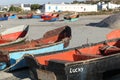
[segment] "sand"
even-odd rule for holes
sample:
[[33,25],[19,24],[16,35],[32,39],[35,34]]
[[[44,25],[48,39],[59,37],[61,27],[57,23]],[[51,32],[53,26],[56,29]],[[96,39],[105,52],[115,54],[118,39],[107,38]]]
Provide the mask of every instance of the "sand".
[[120,28],[120,13],[118,13],[110,15],[96,24],[97,27],[107,27],[111,28],[116,29]]

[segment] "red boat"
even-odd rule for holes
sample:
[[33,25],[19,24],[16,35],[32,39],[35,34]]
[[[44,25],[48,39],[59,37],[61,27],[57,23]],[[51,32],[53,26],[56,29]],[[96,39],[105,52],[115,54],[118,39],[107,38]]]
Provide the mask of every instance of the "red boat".
[[3,46],[1,47],[8,45],[21,42],[25,40],[26,40],[26,39],[28,35],[29,25],[19,25],[21,26],[17,26],[15,27],[9,28],[0,33],[0,46]]
[[[96,43],[87,44],[77,47],[60,51],[58,51],[46,53],[34,55],[26,55],[25,58],[26,59],[28,64],[29,64],[31,78],[34,80],[42,80],[46,79],[53,80],[102,80],[104,79],[106,74],[108,75],[112,74],[110,72],[119,70],[120,68],[120,48],[119,43],[120,45],[120,38],[118,34],[116,38],[114,38],[110,39]],[[110,38],[115,35],[116,31],[114,31],[107,35],[109,36],[106,37]],[[113,75],[115,74],[113,73],[112,73]],[[116,33],[119,34],[120,34],[120,33]],[[120,31],[119,29],[118,31]],[[114,35],[111,35],[112,34]]]
[[28,19],[32,18],[33,14],[26,14],[28,15],[24,15],[18,16],[18,19]]
[[[68,26],[63,26],[65,27],[56,28],[58,29],[51,30],[45,33],[42,38],[36,39],[37,40],[26,41],[22,43],[18,44],[10,45],[11,46],[0,47],[1,50],[10,51],[15,51],[20,50],[24,49],[22,50],[26,49],[30,49],[40,46],[49,44],[61,41],[66,38],[70,39],[71,37],[71,28]],[[68,46],[67,44],[66,46]]]
[[69,20],[77,18],[79,18],[79,14],[77,13],[73,13],[75,14],[69,14],[64,16],[65,21],[66,20]]
[[55,21],[59,19],[59,14],[55,13],[51,13],[53,14],[48,14],[44,15],[46,14],[41,15],[41,17],[43,20],[44,21]]

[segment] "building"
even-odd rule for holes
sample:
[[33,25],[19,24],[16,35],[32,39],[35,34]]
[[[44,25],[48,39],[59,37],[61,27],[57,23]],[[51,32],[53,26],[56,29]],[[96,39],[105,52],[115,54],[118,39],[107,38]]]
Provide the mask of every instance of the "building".
[[85,0],[88,1],[92,1],[90,2],[97,1],[101,1],[99,0]]
[[109,2],[107,3],[103,2],[99,2],[98,5],[99,10],[105,10],[112,9],[116,9],[120,8],[120,5],[118,4],[114,4]]
[[31,11],[31,4],[21,4],[21,8],[25,11]]
[[20,7],[23,11],[31,11],[31,4],[11,4],[16,7]]
[[44,9],[44,12],[56,12],[65,11],[69,11],[82,12],[97,12],[97,5],[85,4],[67,4],[61,3],[63,4],[44,4],[42,12]]

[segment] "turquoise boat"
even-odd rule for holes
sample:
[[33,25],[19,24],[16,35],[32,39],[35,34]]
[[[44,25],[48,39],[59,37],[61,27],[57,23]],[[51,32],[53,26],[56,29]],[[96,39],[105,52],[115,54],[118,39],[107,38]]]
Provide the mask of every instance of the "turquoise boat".
[[15,14],[12,15],[7,18],[12,19],[17,19],[17,15]]
[[[10,61],[10,65],[14,65],[15,64],[17,60],[21,59],[23,56],[23,55],[28,54],[32,54],[30,55],[43,53],[47,52],[56,51],[63,50],[64,48],[64,42],[63,41],[61,42],[55,43],[50,45],[46,45],[42,47],[34,49],[20,51],[12,52],[9,53]],[[11,67],[10,71],[18,69],[25,67],[27,67],[27,64],[25,60],[24,59],[19,62],[13,67]]]
[[73,18],[69,20],[65,19],[65,21],[70,22],[74,22],[78,20],[78,18]]
[[73,22],[78,20],[79,18],[79,14],[77,13],[72,14],[71,15],[69,14],[64,16],[64,20],[66,21]]

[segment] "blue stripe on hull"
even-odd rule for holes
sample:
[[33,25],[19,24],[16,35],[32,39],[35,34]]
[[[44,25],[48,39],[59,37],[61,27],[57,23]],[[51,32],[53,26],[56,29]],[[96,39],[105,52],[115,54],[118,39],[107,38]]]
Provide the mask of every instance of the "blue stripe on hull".
[[[59,43],[61,44],[57,44],[52,46],[47,47],[34,50],[23,51],[17,52],[13,52],[9,54],[10,58],[10,64],[12,65],[16,63],[16,59],[17,60],[23,57],[23,55],[28,54],[40,54],[41,53],[54,51],[63,50],[64,48],[64,43]],[[25,67],[27,66],[27,62],[26,64],[25,60],[21,60],[20,62],[10,69],[13,70]]]

